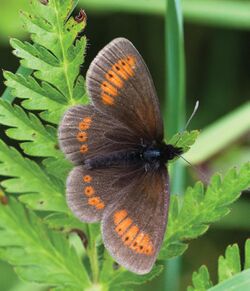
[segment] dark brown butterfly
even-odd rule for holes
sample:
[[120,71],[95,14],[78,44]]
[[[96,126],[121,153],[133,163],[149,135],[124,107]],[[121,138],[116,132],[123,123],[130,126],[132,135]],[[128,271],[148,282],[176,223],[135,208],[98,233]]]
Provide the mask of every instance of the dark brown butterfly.
[[169,199],[169,184],[166,163],[181,153],[182,149],[163,143],[163,123],[160,112],[159,103],[151,76],[142,58],[132,43],[123,38],[117,38],[102,49],[92,63],[87,74],[87,87],[92,104],[85,106],[80,105],[70,108],[63,117],[59,129],[60,146],[66,155],[76,166],[69,175],[67,182],[67,199],[69,207],[82,221],[89,222],[101,221],[101,227],[105,247],[117,262],[133,272],[140,274],[148,273],[152,268],[160,249],[166,228]]

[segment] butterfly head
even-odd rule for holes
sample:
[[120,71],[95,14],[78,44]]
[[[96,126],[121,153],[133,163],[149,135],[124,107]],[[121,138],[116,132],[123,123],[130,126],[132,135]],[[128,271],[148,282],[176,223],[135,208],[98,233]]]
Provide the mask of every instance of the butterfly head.
[[152,145],[147,146],[143,146],[142,154],[141,155],[143,160],[146,164],[150,164],[157,165],[157,169],[158,168],[162,165],[164,165],[169,161],[182,154],[183,152],[182,148],[173,146],[174,145],[163,143],[165,142],[159,142],[153,141]]
[[162,158],[165,163],[166,163],[171,160],[172,160],[176,157],[180,156],[183,152],[183,149],[179,147],[174,146],[171,144],[165,144],[164,142],[162,150]]

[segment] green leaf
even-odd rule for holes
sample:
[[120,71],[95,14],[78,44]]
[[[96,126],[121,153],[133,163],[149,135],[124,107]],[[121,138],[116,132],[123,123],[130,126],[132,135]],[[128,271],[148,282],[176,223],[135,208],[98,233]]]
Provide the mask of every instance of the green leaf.
[[44,222],[52,229],[58,230],[66,232],[69,232],[77,229],[83,231],[83,232],[87,232],[87,227],[85,223],[83,223],[71,213],[67,214],[63,213],[52,213],[44,218]]
[[[64,185],[49,177],[44,170],[41,169],[35,162],[23,157],[16,149],[6,146],[0,139],[0,175],[12,177],[12,178],[2,181],[1,185],[5,188],[7,192],[14,193],[21,193],[20,200],[25,203],[30,207],[34,209],[41,210],[67,212],[69,211],[64,198]],[[23,194],[24,193],[31,193],[29,194]]]
[[[11,88],[7,87],[4,92],[1,98],[6,101],[10,103],[15,99],[15,95],[14,97],[11,93],[11,90],[12,92]],[[19,74],[24,76],[27,77],[32,73],[32,70],[25,68],[21,66],[20,65],[16,72],[16,74]],[[5,72],[4,70],[3,73]]]
[[27,212],[19,202],[13,198],[10,198],[8,205],[0,205],[0,233],[1,237],[0,248],[0,258],[7,261],[14,266],[17,273],[23,280],[32,282],[45,283],[54,286],[58,286],[68,288],[72,290],[82,290],[90,286],[90,280],[86,271],[80,259],[76,254],[74,250],[70,247],[68,242],[62,234],[50,231],[42,224],[40,219],[31,211]]
[[179,242],[175,242],[167,245],[163,244],[163,245],[160,252],[158,259],[163,259],[167,258],[168,259],[173,258],[179,256],[180,256],[187,250],[188,246],[187,244]]
[[235,291],[246,291],[250,290],[250,270],[245,270],[229,279],[207,290],[212,291],[228,291],[226,290]]
[[245,255],[246,253],[245,258],[245,269],[250,269],[250,240],[249,238],[246,242],[245,247]]
[[27,141],[20,144],[25,153],[34,156],[51,156],[57,158],[62,158],[63,156],[56,146],[57,144],[57,138],[56,129],[51,126],[44,126],[38,118],[33,114],[26,114],[21,107],[17,106],[12,106],[4,100],[0,100],[0,123],[7,126],[12,127],[5,132],[10,138],[18,140],[23,140]]
[[113,280],[115,275],[121,272],[125,271],[124,270],[123,268],[118,268],[116,271],[114,265],[114,261],[113,259],[108,253],[105,248],[103,256],[103,260],[100,275],[100,281],[105,285],[108,287],[109,286],[109,282]]
[[172,137],[168,143],[181,148],[183,149],[183,153],[187,152],[195,142],[200,133],[198,130],[194,130],[189,132],[187,131],[181,132],[176,134]]
[[188,291],[214,290],[218,291],[225,290],[249,290],[250,286],[250,272],[248,263],[249,261],[250,243],[250,239],[247,239],[245,246],[245,266],[244,271],[241,272],[241,262],[239,248],[236,244],[227,247],[224,257],[220,256],[218,263],[218,272],[219,284],[214,286],[210,280],[210,276],[208,271],[206,267],[204,266],[201,267],[198,272],[194,272],[192,277],[192,281],[193,285],[188,287]]
[[201,266],[198,272],[194,272],[192,276],[192,280],[194,287],[189,286],[187,290],[189,291],[193,291],[197,290],[201,291],[204,290],[204,291],[212,287],[213,285],[210,279],[210,276],[208,270],[206,266]]
[[163,266],[159,265],[155,266],[154,266],[151,272],[145,275],[143,275],[139,276],[135,274],[128,271],[120,271],[113,279],[109,284],[111,290],[118,290],[118,289],[126,286],[137,285],[143,284],[151,280],[160,275],[163,270]]
[[46,172],[55,177],[59,179],[64,183],[65,182],[68,175],[73,166],[69,161],[65,159],[47,158],[48,159],[44,159],[43,162],[42,162],[46,169]]
[[225,254],[225,257],[221,256],[219,259],[219,267],[218,272],[219,278],[219,282],[221,282],[227,279],[240,272],[241,271],[240,256],[239,249],[238,245],[234,244],[236,245],[230,246],[228,247]]
[[62,98],[60,93],[51,87],[46,83],[43,82],[41,85],[31,76],[25,77],[19,74],[14,74],[10,72],[5,71],[4,76],[6,80],[5,84],[10,88],[12,88],[12,95],[26,100],[22,102],[22,106],[30,110],[38,110],[43,112],[39,113],[40,117],[49,122],[54,123],[58,123],[62,115],[66,110],[69,106],[66,102],[62,102]]
[[[176,198],[171,199],[168,226],[162,249],[159,256],[160,259],[167,258],[164,254],[171,255],[171,251],[172,244],[184,243],[188,239],[196,238],[205,232],[208,228],[208,224],[212,223],[224,216],[230,211],[229,207],[240,195],[241,191],[248,188],[250,185],[250,163],[246,163],[237,173],[235,168],[228,171],[223,180],[221,178],[217,173],[212,178],[206,192],[201,182],[197,182],[193,188],[189,187],[186,191],[182,203],[182,208]],[[182,249],[180,249],[178,254],[182,254]]]

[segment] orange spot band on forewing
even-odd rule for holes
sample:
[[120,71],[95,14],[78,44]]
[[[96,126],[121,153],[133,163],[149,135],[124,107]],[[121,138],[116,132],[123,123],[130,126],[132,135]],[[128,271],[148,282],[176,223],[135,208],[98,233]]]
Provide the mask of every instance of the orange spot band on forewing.
[[87,135],[87,133],[85,132],[78,132],[77,136],[77,140],[80,142],[86,142],[88,138]]
[[114,103],[114,99],[110,96],[105,93],[102,93],[102,99],[104,104],[109,105],[113,105]]
[[85,195],[89,197],[94,195],[95,193],[95,191],[93,187],[91,186],[86,186],[84,190]]
[[116,226],[115,230],[118,234],[118,235],[122,236],[128,228],[133,223],[132,219],[128,217],[129,218],[126,218],[120,223]]
[[82,153],[86,153],[88,150],[88,146],[85,144],[81,146],[80,149],[81,154]]
[[124,81],[128,80],[130,77],[134,76],[135,72],[135,66],[136,58],[133,56],[128,56],[126,57],[118,60],[112,67],[105,75],[105,79],[101,84],[101,96],[102,100],[105,105],[113,105],[115,101],[114,97],[118,96],[119,92],[118,92],[123,86],[124,88]]
[[128,76],[128,77],[132,77],[134,74],[134,68],[130,66],[130,64],[125,60],[127,59],[123,59],[118,62],[118,63],[122,69]]
[[81,130],[85,130],[89,129],[90,126],[92,121],[91,117],[85,117],[79,124],[79,129]]
[[109,70],[105,76],[106,79],[118,88],[122,88],[124,86],[123,82],[119,76],[112,70]]
[[119,63],[114,65],[112,68],[115,72],[125,80],[127,80],[129,77],[129,75],[123,67],[121,63],[120,65],[120,60]]
[[136,58],[134,56],[130,55],[131,56],[126,57],[125,61],[134,69],[135,68]]
[[117,96],[118,92],[116,87],[112,86],[109,82],[104,81],[101,86],[104,93],[108,93],[108,94],[113,96]]
[[121,211],[116,211],[114,215],[114,224],[117,225],[125,218],[129,215],[128,214],[126,210],[119,210]]
[[132,225],[122,237],[122,239],[125,245],[130,245],[136,236],[139,231],[139,229],[136,225]]
[[90,183],[92,181],[92,177],[90,175],[87,175],[83,176],[83,181],[86,183]]

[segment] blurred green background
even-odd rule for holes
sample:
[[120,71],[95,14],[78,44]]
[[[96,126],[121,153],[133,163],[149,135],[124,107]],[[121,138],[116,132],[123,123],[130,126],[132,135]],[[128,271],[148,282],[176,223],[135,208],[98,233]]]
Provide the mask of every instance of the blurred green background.
[[[229,167],[241,164],[250,159],[249,142],[250,144],[249,122],[250,72],[250,1],[210,0],[183,0],[186,67],[186,107],[187,117],[191,114],[196,100],[200,100],[200,107],[195,117],[192,121],[189,129],[200,129],[207,134],[187,156],[190,162],[197,165],[207,176],[216,171],[225,172]],[[84,9],[88,16],[88,24],[85,32],[89,41],[86,56],[86,61],[81,71],[84,75],[91,61],[102,47],[115,37],[123,36],[131,40],[143,56],[152,74],[160,100],[163,101],[166,92],[165,45],[165,0],[81,0],[80,7]],[[208,232],[200,238],[191,242],[188,250],[180,261],[180,290],[184,290],[191,281],[191,274],[202,264],[206,264],[213,274],[213,281],[216,282],[216,269],[218,255],[223,254],[227,245],[236,242],[242,247],[246,238],[250,237],[250,205],[249,192],[246,191],[238,202],[234,204],[231,214],[218,223],[212,226]],[[19,66],[18,61],[11,53],[9,42],[9,37],[27,38],[18,16],[19,10],[28,10],[28,0],[0,0],[0,68],[15,72]],[[45,290],[37,285],[26,285],[18,280],[12,270],[7,264],[0,263],[0,291],[37,290]],[[137,288],[137,290],[163,290],[164,275],[150,283]],[[187,183],[192,185],[199,178],[199,174],[195,169],[189,168]],[[0,95],[4,92],[3,78],[1,74]],[[211,130],[205,131],[209,125]]]

